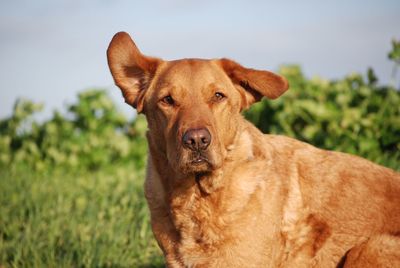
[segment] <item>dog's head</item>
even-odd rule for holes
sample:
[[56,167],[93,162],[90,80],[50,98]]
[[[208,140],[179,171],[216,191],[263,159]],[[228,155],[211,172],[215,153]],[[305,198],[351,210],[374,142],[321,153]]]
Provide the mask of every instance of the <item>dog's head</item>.
[[126,102],[147,116],[149,131],[148,140],[160,152],[165,154],[169,163],[174,170],[183,174],[210,172],[217,169],[221,166],[228,149],[234,143],[239,125],[240,111],[248,107],[253,103],[260,100],[264,96],[273,99],[278,97],[288,89],[288,82],[282,77],[270,72],[245,68],[233,61],[226,59],[205,60],[199,59],[186,59],[171,61],[164,61],[160,59],[144,56],[138,49],[128,34],[122,32],[116,34],[112,40],[107,51],[108,63],[116,85],[121,89]]

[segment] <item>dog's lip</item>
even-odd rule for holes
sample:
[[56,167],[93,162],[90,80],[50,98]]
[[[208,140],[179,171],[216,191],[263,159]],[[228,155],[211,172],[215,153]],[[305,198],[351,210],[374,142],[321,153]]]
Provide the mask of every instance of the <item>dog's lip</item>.
[[206,163],[206,164],[209,163],[208,159],[207,159],[203,156],[201,155],[199,155],[195,157],[191,162],[191,164],[196,165],[200,165]]

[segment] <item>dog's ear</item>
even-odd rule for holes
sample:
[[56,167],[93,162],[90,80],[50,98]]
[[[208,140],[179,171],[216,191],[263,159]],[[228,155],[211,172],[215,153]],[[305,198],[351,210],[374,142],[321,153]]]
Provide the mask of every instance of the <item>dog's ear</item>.
[[137,109],[140,114],[143,108],[143,98],[147,88],[157,69],[157,68],[161,61],[160,59],[144,56],[139,50],[129,35],[124,32],[120,32],[115,34],[108,48],[107,53],[108,64],[116,85],[120,88],[125,99],[125,102]]
[[281,76],[268,71],[258,70],[246,68],[235,62],[228,59],[221,59],[220,62],[223,69],[241,93],[242,97],[242,109],[246,109],[253,103],[261,100],[263,96],[272,99],[277,98],[285,92],[289,87],[287,80]]

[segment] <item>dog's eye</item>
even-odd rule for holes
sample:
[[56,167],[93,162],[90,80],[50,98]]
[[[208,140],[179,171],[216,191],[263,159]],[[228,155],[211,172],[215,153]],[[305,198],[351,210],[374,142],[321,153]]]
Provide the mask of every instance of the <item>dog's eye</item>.
[[216,92],[214,95],[214,99],[217,101],[221,101],[222,100],[226,97],[225,96],[224,94],[220,92]]
[[166,104],[171,106],[174,105],[175,102],[173,98],[169,95],[167,96],[165,96],[162,100],[162,102]]

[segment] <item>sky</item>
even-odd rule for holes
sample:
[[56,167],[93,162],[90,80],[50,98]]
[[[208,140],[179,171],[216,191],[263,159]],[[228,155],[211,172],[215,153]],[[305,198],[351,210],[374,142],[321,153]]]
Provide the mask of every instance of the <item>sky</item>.
[[248,67],[277,71],[283,64],[299,64],[308,77],[318,76],[329,79],[339,79],[352,72],[365,73],[368,67],[373,67],[382,84],[389,82],[393,65],[387,58],[393,38],[400,39],[400,0],[337,0],[267,1],[255,0],[241,1],[235,0],[209,1],[171,0],[167,1],[89,0],[85,1],[71,0],[2,0],[0,4],[0,119],[10,115],[16,99],[21,97],[45,104],[44,116],[50,116],[53,109],[62,110],[66,105],[75,101],[78,92],[92,88],[106,88],[125,115],[134,116],[134,111],[124,103],[119,90],[114,85],[106,62],[106,50],[113,35],[119,31],[129,32],[142,52],[147,55],[160,57],[167,60],[183,58],[214,58],[227,57],[235,60]]

